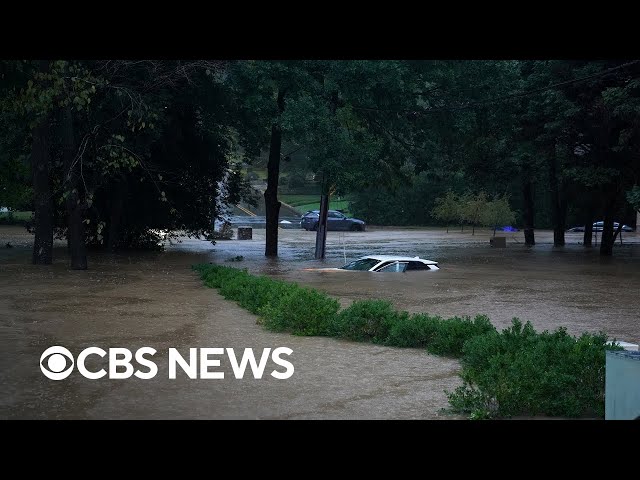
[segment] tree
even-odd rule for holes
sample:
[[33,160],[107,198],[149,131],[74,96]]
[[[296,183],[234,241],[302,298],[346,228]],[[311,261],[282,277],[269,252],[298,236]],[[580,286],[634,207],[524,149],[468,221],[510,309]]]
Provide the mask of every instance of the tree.
[[[13,115],[31,123],[33,129],[31,155],[34,172],[34,191],[36,215],[34,261],[51,262],[52,229],[68,238],[72,268],[86,268],[85,241],[93,247],[123,248],[157,246],[157,237],[153,232],[160,229],[212,238],[218,184],[230,167],[228,162],[235,147],[233,129],[237,123],[236,113],[230,105],[228,91],[219,77],[223,66],[216,62],[128,61],[56,61],[33,64],[29,62],[2,62],[3,69],[20,71],[12,85],[1,84],[7,94],[3,103],[2,118]],[[243,182],[229,176],[233,180],[228,192],[243,190]]]
[[464,197],[464,202],[462,209],[464,221],[472,224],[472,235],[475,235],[475,226],[481,223],[487,210],[488,204],[486,194],[482,191],[476,195],[471,195]]
[[447,226],[447,232],[448,234],[449,223],[458,219],[460,215],[460,203],[457,195],[453,192],[449,190],[444,197],[439,197],[436,201],[436,206],[432,211],[433,216],[438,219],[446,222]]
[[486,225],[493,226],[493,236],[495,237],[498,224],[499,225],[510,224],[515,221],[515,212],[510,208],[509,199],[506,195],[500,197],[496,197],[487,203],[481,215],[481,222]]

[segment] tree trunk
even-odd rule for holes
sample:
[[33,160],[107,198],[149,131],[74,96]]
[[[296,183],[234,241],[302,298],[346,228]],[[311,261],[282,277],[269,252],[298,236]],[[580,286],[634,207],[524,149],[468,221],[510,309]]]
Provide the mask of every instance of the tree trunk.
[[549,157],[549,177],[551,193],[551,213],[554,232],[554,247],[565,246],[565,239],[564,234],[565,228],[566,202],[563,201],[557,174],[557,167],[555,153],[551,153]]
[[73,270],[87,270],[87,260],[85,238],[85,229],[83,221],[83,203],[80,193],[80,185],[78,172],[78,166],[76,162],[76,146],[71,108],[68,104],[63,114],[63,154],[65,178],[64,190],[68,193],[66,199],[67,221],[67,235],[69,251],[71,259],[69,267]]
[[322,194],[321,197],[319,214],[318,225],[316,233],[315,259],[325,259],[327,229],[328,227],[327,223],[329,204],[329,194]]
[[532,183],[529,177],[523,183],[523,207],[525,245],[530,246],[535,245],[534,222],[534,203],[532,191]]
[[[281,151],[282,135],[280,124],[276,123],[272,127],[269,156],[267,168],[267,188],[264,194],[266,214],[266,233],[265,256],[270,257],[276,257],[278,254],[278,224],[279,212],[281,204],[277,197],[277,192],[279,177],[279,171]],[[280,115],[284,110],[284,104],[285,92],[281,89],[278,93],[277,102]]]
[[593,206],[589,206],[587,211],[584,234],[583,239],[583,245],[586,247],[592,247],[593,245],[592,241],[593,235],[593,229],[594,211]]
[[604,219],[603,230],[601,234],[600,256],[612,256],[613,250],[613,244],[615,239],[613,229],[613,218],[614,202],[608,202],[604,214]]
[[475,223],[473,223],[472,226],[472,235],[475,235]]
[[[50,156],[48,140],[49,128],[49,115],[44,115],[33,129],[32,134],[33,139],[32,144],[31,159],[32,177],[34,193],[34,212],[35,234],[32,260],[32,264],[52,264],[53,236],[53,209],[49,174],[50,168]],[[48,68],[48,61],[40,61],[40,72],[46,72]]]
[[620,242],[621,246],[623,244],[622,237],[622,223],[619,223],[619,224],[615,231],[613,238],[612,244],[614,244],[617,237],[620,236]]
[[126,181],[123,179],[118,179],[113,188],[114,193],[111,199],[109,229],[108,231],[107,246],[108,251],[113,253],[117,250],[120,239],[122,219],[127,189]]

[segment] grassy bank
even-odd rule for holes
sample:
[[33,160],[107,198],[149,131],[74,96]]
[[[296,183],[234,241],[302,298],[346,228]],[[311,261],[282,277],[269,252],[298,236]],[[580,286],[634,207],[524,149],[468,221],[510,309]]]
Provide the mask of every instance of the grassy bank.
[[0,225],[22,225],[32,220],[32,211],[11,211],[9,212],[0,212]]
[[226,298],[234,301],[259,317],[258,323],[270,330],[298,335],[330,336],[397,347],[425,348],[430,353],[458,358],[461,362],[463,386],[447,394],[453,411],[469,414],[470,418],[484,418],[518,416],[604,417],[604,392],[605,350],[619,348],[606,345],[607,335],[586,333],[577,338],[569,335],[561,328],[553,332],[536,332],[530,324],[514,319],[511,327],[499,333],[486,316],[442,318],[425,314],[412,314],[394,309],[390,302],[382,300],[358,301],[341,310],[337,301],[322,292],[292,283],[250,274],[245,270],[209,264],[194,266],[208,287],[215,288]]

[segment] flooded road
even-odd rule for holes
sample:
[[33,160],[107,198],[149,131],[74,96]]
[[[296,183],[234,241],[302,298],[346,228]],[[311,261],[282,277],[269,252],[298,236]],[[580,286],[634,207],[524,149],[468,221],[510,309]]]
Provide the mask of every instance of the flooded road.
[[[264,230],[253,230],[253,240],[209,242],[185,239],[161,254],[90,255],[90,270],[78,273],[67,269],[63,242],[57,245],[55,263],[51,268],[29,265],[31,237],[18,228],[0,227],[1,246],[9,240],[14,247],[0,250],[0,418],[454,418],[441,411],[448,406],[443,389],[453,390],[458,384],[458,361],[430,355],[418,349],[398,349],[325,338],[299,337],[268,332],[254,322],[257,318],[204,286],[190,268],[193,263],[216,262],[312,286],[335,296],[344,305],[361,298],[386,298],[402,309],[446,316],[485,313],[498,327],[507,326],[513,316],[532,321],[537,330],[565,325],[571,333],[603,330],[620,339],[640,343],[640,235],[627,233],[611,259],[599,259],[596,248],[586,254],[578,243],[580,233],[566,237],[571,244],[560,250],[552,249],[549,232],[537,232],[538,246],[528,249],[522,245],[522,234],[508,234],[507,249],[489,248],[487,232],[472,235],[431,230],[387,229],[356,233],[329,232],[326,261],[313,261],[314,233],[297,230],[281,230],[279,259],[264,258]],[[167,349],[173,346],[186,356],[189,347],[274,348],[280,346],[291,347],[295,373],[289,380],[233,378],[229,364],[222,362],[223,380],[177,378],[169,381],[167,371]],[[159,372],[153,379],[89,380],[74,371],[65,381],[46,380],[38,366],[41,353],[51,345],[64,345],[75,355],[88,346],[137,348],[148,345],[156,349]],[[440,262],[441,271],[392,274],[302,271],[306,267],[335,266],[369,253],[415,255]],[[238,255],[243,261],[227,262]]]

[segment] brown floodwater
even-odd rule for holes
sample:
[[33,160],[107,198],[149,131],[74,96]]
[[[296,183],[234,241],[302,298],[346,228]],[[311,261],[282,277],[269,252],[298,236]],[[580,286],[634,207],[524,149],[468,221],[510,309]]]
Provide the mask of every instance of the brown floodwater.
[[[531,321],[537,329],[567,328],[572,334],[602,330],[619,339],[640,343],[640,234],[627,234],[610,259],[600,259],[596,249],[586,250],[579,244],[581,234],[568,235],[565,249],[553,249],[550,232],[537,232],[539,245],[526,249],[521,233],[507,234],[507,249],[490,248],[488,233],[448,233],[434,229],[381,229],[365,232],[329,233],[326,260],[313,261],[314,233],[297,230],[281,230],[279,259],[264,258],[264,230],[253,230],[253,240],[209,242],[190,239],[168,246],[166,253],[91,254],[89,271],[68,271],[63,243],[57,243],[54,266],[30,266],[31,235],[16,227],[0,227],[0,418],[431,418],[460,418],[446,413],[446,391],[458,386],[458,361],[430,355],[420,349],[400,349],[328,339],[269,333],[255,323],[257,318],[203,286],[190,267],[193,263],[214,262],[309,285],[335,296],[344,305],[362,298],[386,298],[399,308],[445,316],[487,314],[496,326],[506,327],[513,317]],[[290,346],[296,373],[287,381],[271,377],[234,379],[229,365],[223,361],[224,380],[167,378],[167,349],[173,346],[185,354],[192,347],[272,348]],[[88,346],[137,348],[148,345],[156,349],[159,372],[153,379],[87,380],[74,371],[65,381],[48,381],[39,370],[40,353],[54,344],[65,346],[75,355]],[[413,255],[438,261],[442,269],[432,272],[387,273],[304,271],[309,267],[333,267],[367,253]],[[242,255],[243,261],[228,261]],[[3,248],[8,241],[15,248]]]

